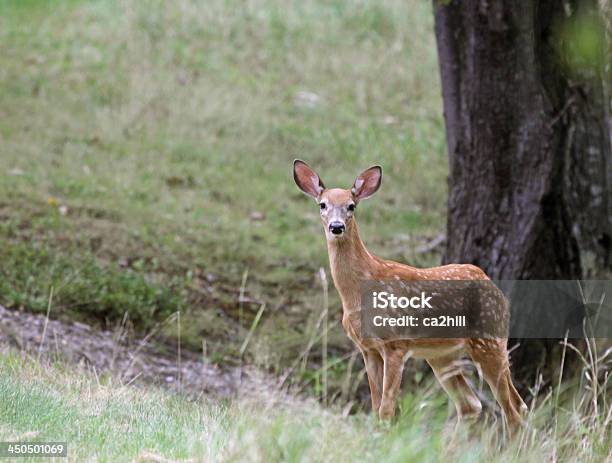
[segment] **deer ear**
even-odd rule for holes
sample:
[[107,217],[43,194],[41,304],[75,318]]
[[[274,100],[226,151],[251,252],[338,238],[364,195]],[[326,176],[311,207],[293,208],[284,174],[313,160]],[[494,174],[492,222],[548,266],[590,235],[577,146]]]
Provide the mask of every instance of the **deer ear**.
[[372,166],[360,174],[355,181],[351,190],[356,199],[360,200],[368,198],[374,194],[380,187],[382,179],[382,168],[379,166]]
[[300,190],[315,199],[319,197],[321,193],[325,188],[319,176],[304,162],[298,159],[296,159],[293,164],[293,176],[296,183]]

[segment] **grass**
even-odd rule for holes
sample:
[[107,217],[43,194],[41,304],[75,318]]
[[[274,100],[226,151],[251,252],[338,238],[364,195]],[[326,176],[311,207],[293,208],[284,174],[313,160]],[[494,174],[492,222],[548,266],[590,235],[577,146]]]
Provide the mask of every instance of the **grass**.
[[[416,372],[418,391],[406,393],[397,425],[387,428],[362,414],[346,416],[340,407],[359,399],[356,389],[365,383],[338,322],[339,303],[334,290],[329,293],[329,336],[322,336],[322,311],[328,308],[318,276],[328,262],[315,206],[296,190],[290,171],[292,158],[301,157],[317,169],[328,186],[349,186],[360,170],[379,162],[386,172],[382,191],[360,208],[358,217],[365,240],[375,253],[418,265],[436,264],[437,253],[418,254],[414,249],[444,228],[447,167],[431,3],[394,0],[252,0],[166,1],[0,0],[0,303],[12,308],[46,312],[52,287],[51,315],[110,326],[127,317],[136,331],[148,332],[171,314],[181,311],[181,340],[195,350],[206,340],[206,357],[220,363],[244,359],[278,373],[287,370],[332,404],[327,409],[310,400],[269,396],[258,402],[239,398],[225,403],[196,400],[157,389],[137,389],[60,364],[40,364],[11,352],[0,354],[0,440],[68,440],[71,461],[192,459],[210,461],[567,461],[596,462],[610,460],[610,407],[607,382],[594,388],[600,377],[587,368],[576,384],[567,383],[541,394],[530,415],[530,426],[521,438],[504,446],[496,419],[477,426],[471,439],[461,434],[452,440],[447,429],[445,399]],[[321,339],[329,356],[321,360]],[[176,326],[164,334],[173,338]]]
[[[300,156],[317,168],[328,186],[349,186],[361,169],[378,162],[386,169],[383,190],[361,208],[359,218],[366,241],[374,251],[391,258],[422,264],[436,263],[436,254],[417,255],[413,249],[444,227],[447,169],[431,5],[424,2],[358,0],[301,2],[212,0],[204,4],[189,0],[161,1],[0,0],[0,242],[0,302],[11,307],[42,311],[54,286],[53,317],[84,318],[111,326],[127,315],[137,329],[145,330],[171,313],[181,309],[185,345],[197,349],[206,337],[210,352],[223,360],[234,358],[262,302],[268,306],[247,353],[251,360],[276,369],[294,357],[310,334],[305,330],[321,312],[317,271],[328,264],[316,208],[294,186],[290,172],[292,159]],[[330,340],[330,353],[345,352],[349,343],[339,336]],[[255,303],[239,302],[238,291],[246,271],[245,294]],[[330,293],[332,312],[340,307],[335,293]]]
[[[132,322],[145,329],[151,329],[156,319],[166,318],[182,308],[181,289],[184,282],[169,281],[164,284],[146,278],[142,273],[130,270],[124,271],[115,268],[103,269],[91,255],[58,254],[48,246],[16,243],[0,252],[5,270],[6,278],[0,281],[0,291],[4,296],[4,303],[12,307],[26,307],[33,311],[46,312],[50,294],[40,289],[45,287],[57,289],[60,293],[62,306],[74,312],[74,316],[87,321],[93,318],[101,318],[105,320],[119,320],[126,311],[132,315]],[[82,299],[84,293],[88,294],[89,299]],[[24,266],[24,261],[31,265]]]
[[388,427],[363,414],[344,416],[336,406],[326,409],[311,400],[278,396],[271,392],[269,397],[235,399],[223,403],[191,399],[162,390],[151,388],[140,389],[123,385],[110,378],[100,380],[84,371],[76,371],[61,364],[42,364],[16,353],[4,351],[0,356],[0,417],[0,441],[42,441],[49,440],[68,441],[69,461],[266,461],[361,461],[418,462],[455,461],[522,462],[563,461],[608,462],[612,451],[609,429],[611,404],[603,400],[595,413],[591,407],[593,396],[583,384],[566,385],[556,394],[531,410],[525,431],[512,442],[500,440],[499,421],[494,416],[468,430],[462,427],[454,434],[447,418],[446,398],[440,396],[439,387],[427,387],[404,396],[401,407],[402,411],[395,426]]

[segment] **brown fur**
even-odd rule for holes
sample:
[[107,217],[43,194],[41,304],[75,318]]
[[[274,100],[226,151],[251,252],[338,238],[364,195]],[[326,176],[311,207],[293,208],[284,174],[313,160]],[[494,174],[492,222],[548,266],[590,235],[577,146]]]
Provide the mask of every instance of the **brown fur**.
[[[343,312],[342,324],[347,334],[362,352],[371,393],[372,408],[383,420],[394,417],[401,382],[404,363],[407,357],[426,359],[440,383],[455,404],[459,419],[477,416],[481,410],[481,403],[465,378],[459,366],[458,359],[466,353],[478,365],[502,409],[511,429],[515,429],[522,421],[521,414],[526,408],[511,379],[507,349],[507,339],[436,339],[424,338],[404,340],[365,339],[361,335],[360,323],[361,289],[363,282],[370,280],[400,279],[405,281],[424,280],[488,280],[486,274],[475,265],[455,264],[424,269],[420,269],[374,256],[366,248],[360,237],[356,220],[346,210],[348,204],[357,204],[363,195],[370,196],[379,188],[382,171],[369,169],[359,176],[352,189],[325,189],[317,174],[304,163],[296,161],[300,171],[294,175],[299,187],[318,201],[326,204],[325,211],[334,211],[336,219],[343,220],[346,228],[340,237],[332,236],[326,227],[328,251],[333,280],[342,300]],[[498,311],[508,311],[508,304],[499,304]],[[325,227],[329,226],[326,213],[321,212]],[[308,188],[302,188],[302,182]]]

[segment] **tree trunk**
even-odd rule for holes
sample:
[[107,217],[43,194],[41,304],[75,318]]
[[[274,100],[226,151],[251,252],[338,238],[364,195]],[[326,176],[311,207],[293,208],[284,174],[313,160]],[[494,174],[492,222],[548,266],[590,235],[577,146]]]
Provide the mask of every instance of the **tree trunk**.
[[[577,1],[541,0],[468,0],[434,1],[435,23],[443,95],[449,159],[449,187],[446,262],[468,262],[481,266],[493,279],[574,279],[595,275],[602,269],[610,266],[612,251],[612,163],[607,115],[608,102],[602,77],[604,59],[583,63],[570,59],[571,41],[561,33],[568,21],[580,15],[600,25],[596,0]],[[512,358],[526,380],[533,380],[532,373],[550,359],[546,343],[523,342]]]

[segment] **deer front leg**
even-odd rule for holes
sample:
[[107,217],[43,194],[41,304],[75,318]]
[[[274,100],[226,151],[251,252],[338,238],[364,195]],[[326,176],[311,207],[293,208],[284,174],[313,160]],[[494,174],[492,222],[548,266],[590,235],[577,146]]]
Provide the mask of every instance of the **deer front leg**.
[[383,389],[381,403],[379,411],[379,416],[381,420],[389,420],[393,418],[395,413],[397,397],[399,393],[400,389],[404,364],[404,352],[397,350],[390,350],[383,353],[384,368]]
[[380,354],[376,351],[366,351],[362,351],[365,366],[371,394],[372,412],[378,414],[381,402],[383,386],[384,363]]

